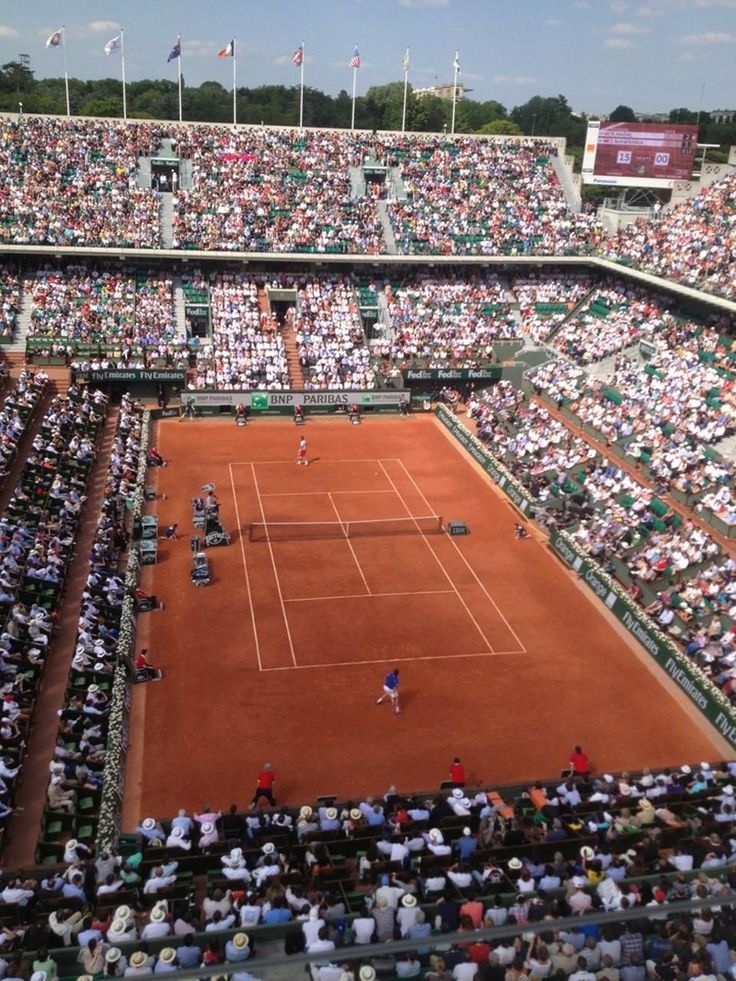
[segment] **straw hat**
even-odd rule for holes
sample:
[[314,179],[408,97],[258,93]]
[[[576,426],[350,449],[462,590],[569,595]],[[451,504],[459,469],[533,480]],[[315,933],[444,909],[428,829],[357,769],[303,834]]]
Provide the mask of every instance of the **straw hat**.
[[117,947],[112,946],[108,949],[105,954],[105,959],[108,964],[115,963],[119,961],[122,955],[122,951]]
[[249,938],[247,934],[243,932],[238,932],[232,937],[232,942],[235,947],[240,950],[244,949],[248,946],[249,942]]
[[176,950],[171,947],[166,947],[161,950],[159,954],[159,961],[160,961],[166,964],[171,964],[175,961],[176,957]]
[[166,918],[166,910],[162,907],[157,905],[153,909],[150,914],[150,918],[151,922],[162,923]]
[[142,823],[142,828],[147,831],[154,830],[156,823],[154,818],[149,817],[145,819]]
[[593,848],[589,846],[582,846],[580,850],[580,856],[585,860],[591,860],[595,857],[595,853]]
[[302,818],[307,819],[311,817],[313,813],[312,807],[305,805],[300,808],[299,815]]
[[338,815],[337,809],[333,807],[328,807],[325,811],[325,817],[329,820],[335,820]]
[[273,854],[275,850],[275,846],[273,842],[267,842],[262,846],[261,850],[264,855],[268,855]]
[[403,906],[409,908],[417,906],[417,901],[416,896],[410,893],[405,893],[401,898],[401,902]]
[[138,950],[130,955],[129,963],[132,968],[139,968],[144,966],[147,960],[147,955],[144,951]]
[[354,808],[349,811],[349,816],[352,821],[360,821],[362,818],[362,813],[359,808]]
[[376,977],[376,973],[373,967],[369,965],[365,965],[360,968],[358,976],[359,981],[375,981]]

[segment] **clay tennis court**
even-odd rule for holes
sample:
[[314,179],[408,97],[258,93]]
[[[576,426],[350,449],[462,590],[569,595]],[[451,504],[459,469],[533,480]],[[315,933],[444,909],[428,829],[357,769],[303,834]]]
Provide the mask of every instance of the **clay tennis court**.
[[[582,741],[597,770],[666,765],[719,757],[724,746],[647,663],[536,537],[519,543],[512,534],[516,513],[432,416],[368,418],[358,428],[337,417],[311,418],[303,431],[286,420],[258,420],[242,430],[225,420],[157,423],[153,441],[170,464],[150,477],[165,498],[156,503],[160,526],[178,522],[180,540],[160,543],[158,565],[145,568],[144,584],[164,599],[167,607],[140,620],[139,643],[165,672],[164,682],[135,687],[124,826],[129,827],[145,814],[165,815],[180,807],[246,805],[259,767],[268,759],[277,773],[277,800],[293,804],[323,793],[352,795],[437,786],[454,754],[461,755],[471,780],[508,782],[556,774],[574,742]],[[208,549],[214,584],[202,590],[190,586],[191,499],[209,481],[216,483],[222,521],[233,537],[230,547]],[[375,703],[388,668],[401,668],[402,715]],[[439,518],[466,520],[470,536],[452,539],[439,528]],[[309,440],[310,467],[297,467],[294,460],[301,431]]]

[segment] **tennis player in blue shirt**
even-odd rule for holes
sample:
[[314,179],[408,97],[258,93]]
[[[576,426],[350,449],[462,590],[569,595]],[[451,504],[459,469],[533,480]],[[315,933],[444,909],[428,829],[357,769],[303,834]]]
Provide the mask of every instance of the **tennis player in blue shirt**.
[[400,714],[399,697],[399,669],[395,668],[386,675],[383,687],[383,693],[377,700],[377,704],[381,704],[386,696],[390,701],[396,714]]

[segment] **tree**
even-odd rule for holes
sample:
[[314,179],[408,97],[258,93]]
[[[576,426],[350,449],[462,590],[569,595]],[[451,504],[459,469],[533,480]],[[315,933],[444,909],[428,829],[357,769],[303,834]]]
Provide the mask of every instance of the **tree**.
[[4,64],[0,68],[0,91],[5,92],[13,92],[18,93],[31,91],[34,84],[34,75],[33,71],[20,61],[12,61]]
[[90,98],[81,103],[78,114],[86,116],[107,117],[118,117],[122,116],[122,96],[119,98]]
[[637,121],[633,109],[625,105],[618,105],[609,115],[609,121],[614,122],[621,122],[632,123]]
[[478,132],[485,135],[506,135],[513,136],[522,135],[522,131],[516,123],[508,119],[495,119],[483,125]]
[[670,111],[669,116],[669,122],[676,124],[694,125],[698,119],[698,113],[686,108],[677,108]]

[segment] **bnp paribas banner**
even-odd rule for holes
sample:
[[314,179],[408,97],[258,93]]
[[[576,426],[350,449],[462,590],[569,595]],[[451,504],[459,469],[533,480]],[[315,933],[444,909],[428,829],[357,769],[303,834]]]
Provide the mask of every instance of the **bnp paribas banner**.
[[263,392],[224,391],[220,392],[196,391],[183,393],[182,400],[198,406],[231,406],[242,404],[256,412],[276,411],[298,405],[315,408],[333,408],[348,407],[355,404],[366,407],[380,407],[397,406],[403,399],[410,399],[410,393],[401,390],[389,391],[344,391],[336,392],[314,391],[285,391]]

